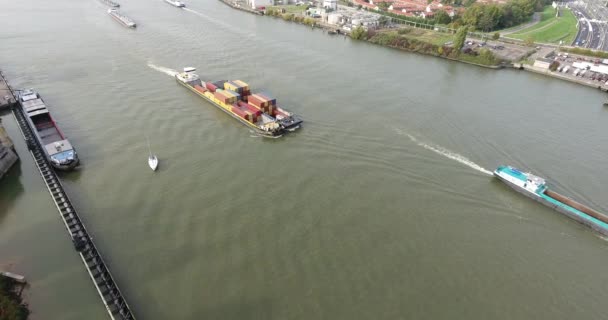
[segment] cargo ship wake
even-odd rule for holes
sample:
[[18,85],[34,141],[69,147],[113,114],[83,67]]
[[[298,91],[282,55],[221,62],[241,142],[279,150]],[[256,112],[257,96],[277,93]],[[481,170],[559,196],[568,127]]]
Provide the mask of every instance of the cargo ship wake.
[[155,70],[166,74],[172,77],[175,77],[179,72],[175,70],[168,68],[160,66],[158,66],[152,63],[148,62],[147,66]]
[[415,137],[408,133],[405,133],[398,129],[396,129],[397,133],[402,135],[406,135],[411,141],[422,147],[452,160],[454,160],[475,170],[488,175],[492,175],[494,174],[490,171],[475,163],[466,157],[440,146],[432,145],[420,141]]

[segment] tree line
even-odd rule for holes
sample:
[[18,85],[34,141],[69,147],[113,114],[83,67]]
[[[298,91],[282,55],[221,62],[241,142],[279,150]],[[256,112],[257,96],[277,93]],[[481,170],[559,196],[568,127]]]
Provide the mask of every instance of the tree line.
[[530,20],[534,12],[541,11],[545,5],[551,4],[552,0],[512,0],[504,4],[498,4],[494,3],[486,4],[482,4],[476,3],[476,0],[442,0],[442,4],[451,5],[457,7],[465,7],[463,12],[452,17],[448,13],[443,10],[436,11],[433,19],[426,19],[415,17],[406,17],[402,15],[398,15],[387,11],[387,7],[385,1],[379,4],[380,12],[384,15],[403,20],[431,25],[440,24],[447,25],[452,28],[457,29],[462,26],[467,26],[471,29],[485,32],[512,27]]

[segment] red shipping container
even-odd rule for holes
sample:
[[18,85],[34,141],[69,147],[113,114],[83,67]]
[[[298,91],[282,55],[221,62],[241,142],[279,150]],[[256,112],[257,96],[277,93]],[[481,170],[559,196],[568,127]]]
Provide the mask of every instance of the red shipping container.
[[270,105],[276,105],[276,99],[274,98],[272,98],[260,93],[255,94],[262,99],[269,102],[267,103]]
[[199,85],[194,85],[194,87],[198,92],[203,93],[207,91],[207,89]]
[[205,85],[208,90],[212,92],[215,92],[217,89],[217,87],[211,83],[207,82]]
[[250,104],[255,106],[261,109],[262,108],[268,105],[268,101],[266,101],[262,98],[256,94],[255,94],[248,96],[248,101]]
[[244,110],[243,110],[237,106],[233,106],[232,109],[233,112],[239,116],[243,118],[246,118],[246,114]]

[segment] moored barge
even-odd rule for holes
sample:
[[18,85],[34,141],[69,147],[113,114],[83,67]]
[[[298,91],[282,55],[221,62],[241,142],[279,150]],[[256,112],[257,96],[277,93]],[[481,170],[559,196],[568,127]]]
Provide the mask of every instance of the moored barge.
[[35,91],[28,89],[20,92],[19,97],[19,101],[29,124],[36,138],[40,144],[48,160],[53,167],[60,170],[73,170],[79,163],[79,158],[74,148],[58,127],[41,97]]

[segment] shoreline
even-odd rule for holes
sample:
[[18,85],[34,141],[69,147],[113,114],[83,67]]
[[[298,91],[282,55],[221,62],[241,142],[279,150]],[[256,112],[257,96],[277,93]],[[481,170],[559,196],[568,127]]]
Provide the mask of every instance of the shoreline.
[[[515,69],[521,70],[558,79],[572,83],[586,86],[591,88],[595,88],[608,93],[608,85],[603,85],[600,83],[595,83],[581,79],[575,79],[568,77],[546,70],[535,69],[535,67],[521,63],[505,60],[505,63],[501,63],[496,65],[487,65],[464,60],[447,56],[438,55],[426,52],[422,52],[394,46],[378,44],[373,42],[368,39],[359,39],[362,41],[387,48],[434,57],[484,68],[495,70],[500,70],[510,66]],[[235,9],[258,15],[264,16],[265,14],[259,11],[239,6],[228,0],[218,0]],[[335,31],[340,29],[336,27],[328,25],[320,21],[316,21],[312,28],[320,28],[326,31]],[[293,21],[287,21],[307,26],[309,25]],[[343,35],[350,37],[350,34],[339,33]],[[510,39],[506,38],[512,41],[506,41],[504,42],[509,43],[516,39]],[[277,16],[272,16],[275,18],[281,18]]]

